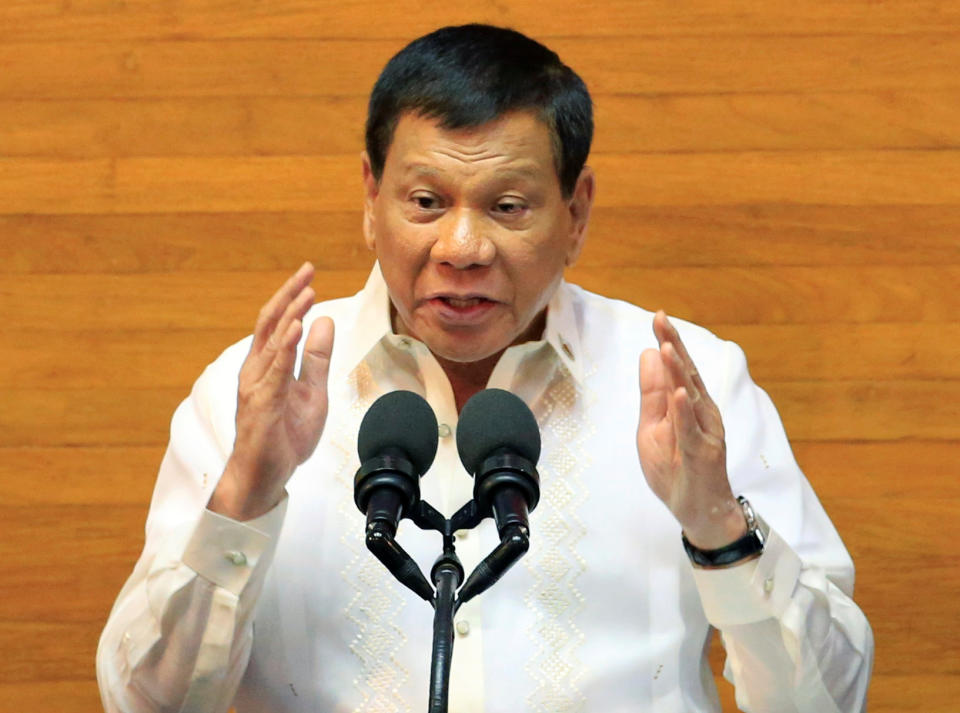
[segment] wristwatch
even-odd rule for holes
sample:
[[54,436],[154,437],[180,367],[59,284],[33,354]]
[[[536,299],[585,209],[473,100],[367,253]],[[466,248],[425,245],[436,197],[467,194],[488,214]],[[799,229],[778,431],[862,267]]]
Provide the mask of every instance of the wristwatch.
[[747,524],[747,533],[737,540],[721,548],[706,550],[698,548],[691,544],[683,533],[682,537],[683,545],[691,561],[697,568],[714,569],[730,567],[757,558],[762,554],[767,535],[768,529],[761,519],[757,517],[753,509],[747,499],[741,495],[736,498],[741,507]]

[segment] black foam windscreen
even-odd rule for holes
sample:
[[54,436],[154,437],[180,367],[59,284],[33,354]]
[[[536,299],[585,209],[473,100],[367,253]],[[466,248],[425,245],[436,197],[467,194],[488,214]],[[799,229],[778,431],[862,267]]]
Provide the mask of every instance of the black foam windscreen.
[[539,457],[541,444],[539,427],[531,411],[519,397],[507,391],[499,389],[486,389],[475,394],[464,406],[460,414],[456,437],[460,458],[467,472],[474,476],[484,459],[495,452],[509,451],[522,456],[535,465]]
[[436,416],[428,403],[416,393],[400,390],[388,393],[378,398],[363,417],[358,434],[357,448],[361,463],[375,456],[400,450],[404,452],[420,474],[426,473],[433,461],[438,447],[438,426]]

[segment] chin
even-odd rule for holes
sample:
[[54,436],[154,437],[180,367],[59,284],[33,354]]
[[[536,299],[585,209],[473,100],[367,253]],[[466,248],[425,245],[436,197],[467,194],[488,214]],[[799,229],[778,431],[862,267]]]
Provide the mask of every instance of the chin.
[[438,349],[430,348],[431,352],[440,359],[450,362],[466,364],[480,362],[504,350],[501,349],[489,350],[459,349]]
[[477,340],[466,338],[458,338],[447,335],[444,339],[425,341],[426,345],[436,357],[452,362],[463,363],[472,363],[481,361],[502,352],[509,344],[490,343],[486,340]]

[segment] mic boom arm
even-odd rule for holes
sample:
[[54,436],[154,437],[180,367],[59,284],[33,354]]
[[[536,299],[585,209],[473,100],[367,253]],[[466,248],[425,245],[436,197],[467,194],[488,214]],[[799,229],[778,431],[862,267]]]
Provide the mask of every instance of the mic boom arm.
[[492,586],[529,550],[529,530],[519,525],[508,525],[501,534],[501,542],[483,561],[479,563],[464,583],[459,591],[455,609]]
[[529,549],[529,529],[528,514],[539,502],[539,475],[533,463],[518,454],[508,452],[491,454],[483,462],[475,475],[474,500],[454,516],[454,521],[463,512],[463,520],[473,520],[472,527],[481,519],[491,516],[495,519],[501,543],[475,568],[459,591],[456,608],[483,592],[497,582]]

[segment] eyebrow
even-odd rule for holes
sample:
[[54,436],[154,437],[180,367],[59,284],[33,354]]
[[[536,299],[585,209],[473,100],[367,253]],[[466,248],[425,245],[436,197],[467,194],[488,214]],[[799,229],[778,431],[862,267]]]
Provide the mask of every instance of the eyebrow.
[[426,164],[415,163],[407,165],[403,173],[406,175],[412,173],[435,176],[442,175],[442,172],[434,167]]

